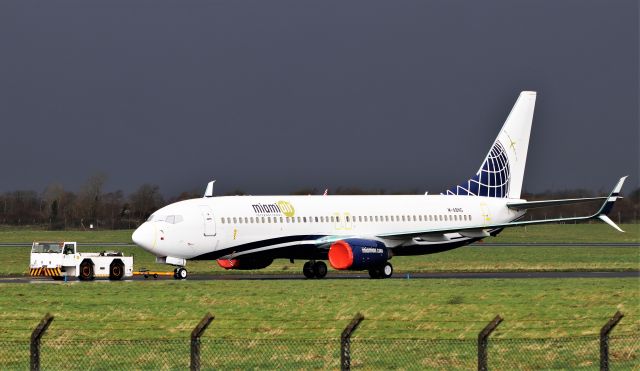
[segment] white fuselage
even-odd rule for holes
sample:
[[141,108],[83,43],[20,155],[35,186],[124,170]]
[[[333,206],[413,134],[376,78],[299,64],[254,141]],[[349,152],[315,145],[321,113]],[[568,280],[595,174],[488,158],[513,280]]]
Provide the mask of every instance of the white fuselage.
[[296,245],[319,244],[349,237],[367,238],[381,241],[396,255],[401,255],[404,247],[419,245],[425,246],[421,253],[429,253],[429,246],[448,244],[476,240],[472,237],[455,233],[425,235],[417,238],[384,238],[378,236],[384,234],[456,227],[477,227],[481,230],[484,225],[509,222],[522,216],[523,212],[515,211],[506,207],[506,203],[513,199],[470,196],[432,195],[400,195],[396,196],[241,196],[207,197],[178,202],[159,209],[133,235],[134,242],[159,257],[172,257],[186,259],[205,259],[230,258],[262,252],[271,253],[277,257],[300,258],[295,252]]
[[[499,233],[503,228],[573,220],[600,219],[620,230],[606,215],[611,210],[625,179],[621,178],[597,213],[583,217],[520,221],[528,208],[544,207],[590,201],[595,198],[536,201],[530,203],[520,199],[536,99],[536,92],[522,91],[476,173],[439,195],[357,196],[247,196],[213,197],[213,181],[209,182],[203,198],[178,202],[159,209],[133,233],[132,239],[135,243],[157,256],[159,261],[181,266],[189,259],[220,259],[217,264],[226,269],[259,269],[267,266],[276,258],[307,259],[302,271],[307,278],[321,278],[327,276],[326,259],[334,269],[368,270],[371,278],[390,278],[394,269],[388,261],[392,256],[429,254],[450,250]],[[182,267],[175,270],[176,277],[186,278],[186,270]]]
[[[331,258],[330,250],[339,251],[340,239],[360,240],[360,246],[346,248],[345,253],[358,255],[363,247],[379,242],[387,256],[425,254],[447,250],[470,243],[502,229],[505,224],[521,217],[525,213],[506,206],[508,202],[516,202],[520,198],[536,96],[536,92],[522,91],[477,172],[467,180],[445,191],[443,195],[361,196],[253,196],[207,197],[179,202],[160,209],[132,235],[134,242],[170,264],[179,265],[184,264],[184,259],[213,259],[224,258],[229,261],[241,256],[250,256],[247,267],[264,266],[255,261],[269,262],[271,258],[307,259],[312,260]],[[213,196],[213,182],[209,182],[204,196]],[[326,269],[320,267],[316,276],[323,277]],[[375,270],[382,267],[368,264],[361,266]],[[370,271],[370,276],[375,277],[377,273]],[[339,260],[339,252],[334,257]]]

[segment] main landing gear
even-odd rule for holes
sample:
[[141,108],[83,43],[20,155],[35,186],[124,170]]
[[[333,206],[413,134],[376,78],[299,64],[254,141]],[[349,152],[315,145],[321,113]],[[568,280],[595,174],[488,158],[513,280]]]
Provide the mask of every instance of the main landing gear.
[[309,279],[316,278],[320,279],[325,277],[328,271],[326,263],[322,261],[309,261],[304,264],[303,269],[303,273],[305,277]]
[[187,278],[188,274],[188,273],[185,267],[179,267],[174,269],[174,278],[177,279],[183,280]]
[[369,269],[369,274],[370,278],[375,279],[385,278],[389,278],[392,276],[393,272],[393,267],[390,262],[386,262],[383,266]]

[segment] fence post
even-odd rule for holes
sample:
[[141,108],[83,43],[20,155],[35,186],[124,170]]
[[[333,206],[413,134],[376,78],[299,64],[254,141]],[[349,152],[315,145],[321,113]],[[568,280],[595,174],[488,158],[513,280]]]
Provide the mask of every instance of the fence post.
[[200,338],[211,322],[213,321],[214,317],[211,313],[207,313],[193,330],[191,334],[190,370],[195,371],[199,371],[201,366],[200,359]]
[[363,315],[358,312],[355,316],[343,331],[341,335],[341,351],[340,360],[341,370],[344,371],[350,370],[351,361],[350,346],[350,339],[352,334],[364,319]]
[[618,310],[613,317],[601,328],[600,335],[600,370],[609,370],[609,334],[618,323],[622,319],[624,315]]
[[31,335],[30,348],[30,371],[40,371],[40,342],[42,337],[54,318],[51,314],[47,313],[37,326],[33,331]]
[[478,371],[484,371],[488,370],[488,356],[487,352],[488,342],[488,338],[491,334],[504,319],[498,315],[478,334]]

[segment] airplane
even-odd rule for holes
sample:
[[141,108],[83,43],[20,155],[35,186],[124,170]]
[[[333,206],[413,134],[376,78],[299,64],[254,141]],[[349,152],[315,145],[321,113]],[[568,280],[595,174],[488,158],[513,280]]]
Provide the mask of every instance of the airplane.
[[[251,270],[265,268],[278,258],[307,260],[302,269],[306,278],[325,278],[328,269],[325,260],[336,270],[351,270],[368,271],[371,278],[390,278],[394,269],[389,260],[395,256],[420,255],[447,251],[497,235],[505,228],[550,223],[598,219],[623,232],[607,215],[618,198],[626,176],[621,178],[608,196],[590,198],[530,201],[520,198],[536,97],[536,91],[522,91],[476,174],[469,179],[437,195],[374,195],[270,196],[235,196],[213,197],[214,180],[208,184],[203,197],[173,203],[154,212],[132,235],[132,242],[156,256],[156,261],[175,266],[174,278],[187,279],[186,260],[214,260],[225,269]],[[603,201],[597,212],[589,216],[536,220],[523,220],[527,209],[594,201]]]

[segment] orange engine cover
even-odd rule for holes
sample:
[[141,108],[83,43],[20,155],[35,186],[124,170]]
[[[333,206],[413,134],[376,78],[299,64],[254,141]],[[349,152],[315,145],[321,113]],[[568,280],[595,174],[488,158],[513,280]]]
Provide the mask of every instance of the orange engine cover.
[[333,243],[330,248],[328,255],[330,265],[335,269],[340,270],[345,270],[350,268],[353,264],[353,252],[351,247],[345,240],[341,240]]

